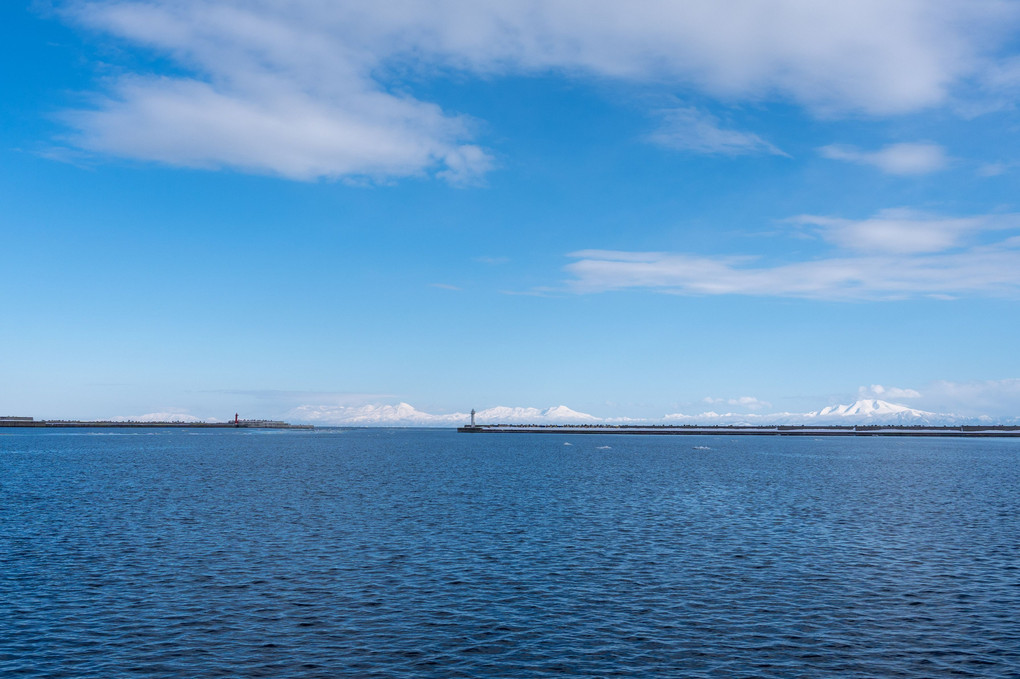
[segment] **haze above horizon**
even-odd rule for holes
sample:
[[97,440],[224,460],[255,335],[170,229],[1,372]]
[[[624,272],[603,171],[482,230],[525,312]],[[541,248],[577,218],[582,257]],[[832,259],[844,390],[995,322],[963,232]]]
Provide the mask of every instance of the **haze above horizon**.
[[4,318],[0,335],[0,415],[95,419],[168,416],[209,420],[230,415],[320,423],[407,408],[436,416],[503,407],[546,412],[558,403],[602,421],[724,414],[747,418],[877,400],[924,412],[1006,423],[1020,417],[1020,251],[1019,158],[1020,2],[998,0],[831,3],[778,2],[388,2],[185,0],[44,0],[0,7],[5,95],[0,112],[0,232]]

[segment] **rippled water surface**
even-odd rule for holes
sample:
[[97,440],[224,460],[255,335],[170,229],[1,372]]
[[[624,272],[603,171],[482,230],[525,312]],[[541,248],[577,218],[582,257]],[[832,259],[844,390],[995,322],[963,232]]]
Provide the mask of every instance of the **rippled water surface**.
[[0,675],[7,677],[563,677],[1018,677],[1020,672],[1020,441],[929,439],[840,439],[519,435],[459,435],[451,431],[369,430],[307,432],[27,430],[0,430]]

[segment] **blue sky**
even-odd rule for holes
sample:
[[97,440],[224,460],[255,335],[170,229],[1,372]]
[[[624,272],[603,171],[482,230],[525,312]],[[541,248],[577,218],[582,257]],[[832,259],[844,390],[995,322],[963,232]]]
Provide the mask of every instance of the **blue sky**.
[[115,2],[9,2],[0,9],[4,95],[0,109],[0,285],[5,301],[0,336],[0,414],[96,418],[164,413],[222,420],[233,415],[343,422],[350,412],[404,403],[437,415],[500,406],[544,408],[560,404],[599,417],[661,418],[669,414],[804,412],[869,396],[932,411],[1006,419],[1019,416],[1020,149],[1020,5],[1014,2],[862,2],[840,7],[807,2],[394,2],[122,0]]

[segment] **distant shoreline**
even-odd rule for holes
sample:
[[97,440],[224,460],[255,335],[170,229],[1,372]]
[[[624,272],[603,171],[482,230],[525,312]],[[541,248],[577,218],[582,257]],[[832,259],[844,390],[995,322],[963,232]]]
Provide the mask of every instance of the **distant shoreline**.
[[521,433],[554,434],[620,434],[643,435],[731,435],[791,436],[895,436],[950,437],[993,437],[1020,438],[1020,426],[1004,425],[991,426],[969,425],[957,426],[889,425],[844,425],[822,426],[798,425],[764,426],[736,426],[654,425],[650,426],[628,425],[501,425],[462,426],[456,430],[461,433]]
[[298,425],[281,421],[261,420],[239,420],[235,422],[185,422],[173,421],[151,422],[129,421],[89,421],[67,420],[37,420],[30,418],[0,417],[0,428],[204,428],[227,429],[292,429],[305,430],[314,429],[314,425]]

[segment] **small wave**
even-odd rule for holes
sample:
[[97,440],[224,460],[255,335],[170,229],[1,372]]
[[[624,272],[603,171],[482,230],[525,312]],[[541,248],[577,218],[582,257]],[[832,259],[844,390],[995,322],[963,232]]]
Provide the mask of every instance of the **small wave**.
[[563,446],[572,446],[573,444],[568,442],[564,442]]
[[99,432],[86,432],[82,435],[89,436],[101,436],[105,437],[114,436],[153,436],[162,435],[164,432],[109,432],[101,431]]
[[698,450],[712,450],[712,448],[708,446],[694,446],[693,449]]
[[611,448],[611,446],[605,445],[603,446],[599,446],[595,449],[602,450],[610,450]]

